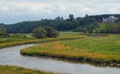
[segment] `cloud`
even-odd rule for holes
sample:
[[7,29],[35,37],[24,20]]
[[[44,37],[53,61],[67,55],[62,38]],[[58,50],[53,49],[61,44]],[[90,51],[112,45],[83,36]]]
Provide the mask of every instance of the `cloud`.
[[14,23],[27,20],[40,20],[42,18],[55,18],[57,16],[64,16],[62,17],[67,18],[70,13],[75,15],[76,17],[81,16],[85,16],[87,14],[91,15],[102,14],[115,14],[120,12],[120,0],[0,0],[0,22],[7,23]]

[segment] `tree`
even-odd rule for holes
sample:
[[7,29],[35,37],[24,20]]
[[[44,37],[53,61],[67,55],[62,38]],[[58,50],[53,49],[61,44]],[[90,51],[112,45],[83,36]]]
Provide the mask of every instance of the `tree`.
[[7,32],[5,31],[7,30],[5,30],[0,27],[0,36],[8,36]]
[[46,37],[46,30],[43,28],[37,28],[33,30],[33,36],[35,36],[37,38],[42,38]]
[[[98,27],[100,23],[101,25],[102,23],[103,18],[108,18],[108,17],[112,15],[110,14],[100,15],[87,15],[87,13],[85,17],[82,17],[74,18],[74,15],[73,14],[69,14],[69,17],[65,19],[64,18],[59,16],[54,19],[42,19],[38,21],[26,21],[13,24],[6,25],[2,23],[1,22],[0,27],[4,28],[5,30],[6,28],[7,33],[31,33],[33,29],[40,27],[44,27],[48,26],[52,27],[57,30],[62,31],[73,30],[77,28],[77,30],[79,29],[80,31],[84,30],[82,31],[86,31],[90,33],[92,32],[96,32],[94,31],[98,32],[103,33],[101,32],[108,33],[120,33],[120,14],[112,14],[114,16],[118,18],[119,18],[116,22],[112,23],[115,25],[106,25],[105,28],[100,27],[100,28]],[[99,28],[100,29],[95,29],[95,28]]]
[[56,30],[51,27],[45,27],[46,33],[47,31],[46,36],[49,37],[57,37],[59,34],[57,30]]
[[57,37],[59,34],[59,32],[51,27],[40,27],[42,28],[37,28],[33,30],[33,35],[37,38],[52,37]]
[[69,14],[69,17],[70,21],[74,21],[74,15],[73,14]]

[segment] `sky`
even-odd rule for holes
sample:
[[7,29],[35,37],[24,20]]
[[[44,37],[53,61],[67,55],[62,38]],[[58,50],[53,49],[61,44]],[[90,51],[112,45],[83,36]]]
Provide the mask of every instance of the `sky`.
[[53,19],[58,16],[61,16],[65,18],[68,18],[69,14],[73,14],[75,18],[76,17],[84,17],[86,14],[91,15],[109,14],[120,14],[120,0],[0,0],[0,23],[11,24],[23,21],[31,21],[45,19]]

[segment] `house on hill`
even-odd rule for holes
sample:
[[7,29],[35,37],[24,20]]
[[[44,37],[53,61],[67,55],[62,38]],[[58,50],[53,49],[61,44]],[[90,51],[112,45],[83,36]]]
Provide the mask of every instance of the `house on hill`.
[[106,23],[112,23],[118,20],[120,18],[118,18],[114,16],[110,16],[107,18],[103,18],[103,21],[101,22]]

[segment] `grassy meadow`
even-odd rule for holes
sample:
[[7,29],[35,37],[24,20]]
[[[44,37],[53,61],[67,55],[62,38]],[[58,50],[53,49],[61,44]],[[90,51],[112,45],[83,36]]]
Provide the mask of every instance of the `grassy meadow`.
[[77,33],[71,32],[67,32],[69,33],[63,32],[59,34],[61,35],[60,36],[56,38],[47,38],[39,39],[34,37],[30,34],[12,34],[8,37],[0,37],[0,48],[11,46],[24,44],[33,43],[38,43],[45,42],[56,41],[61,40],[72,39],[76,39],[82,36],[80,36],[80,33],[75,32]]
[[55,73],[44,72],[36,70],[27,69],[19,67],[14,67],[16,66],[12,67],[14,66],[0,66],[0,74],[53,74]]
[[[21,54],[25,55],[34,56],[42,56],[53,57],[57,58],[73,60],[84,61],[92,62],[97,63],[105,63],[112,64],[110,63],[119,64],[120,62],[120,34],[112,35],[113,34],[109,35],[96,35],[92,34],[94,35],[85,35],[88,36],[84,38],[80,38],[75,40],[59,41],[47,43],[45,43],[42,45],[35,46],[26,48],[21,50]],[[69,35],[73,36],[72,34]],[[80,36],[82,36],[81,34]]]

